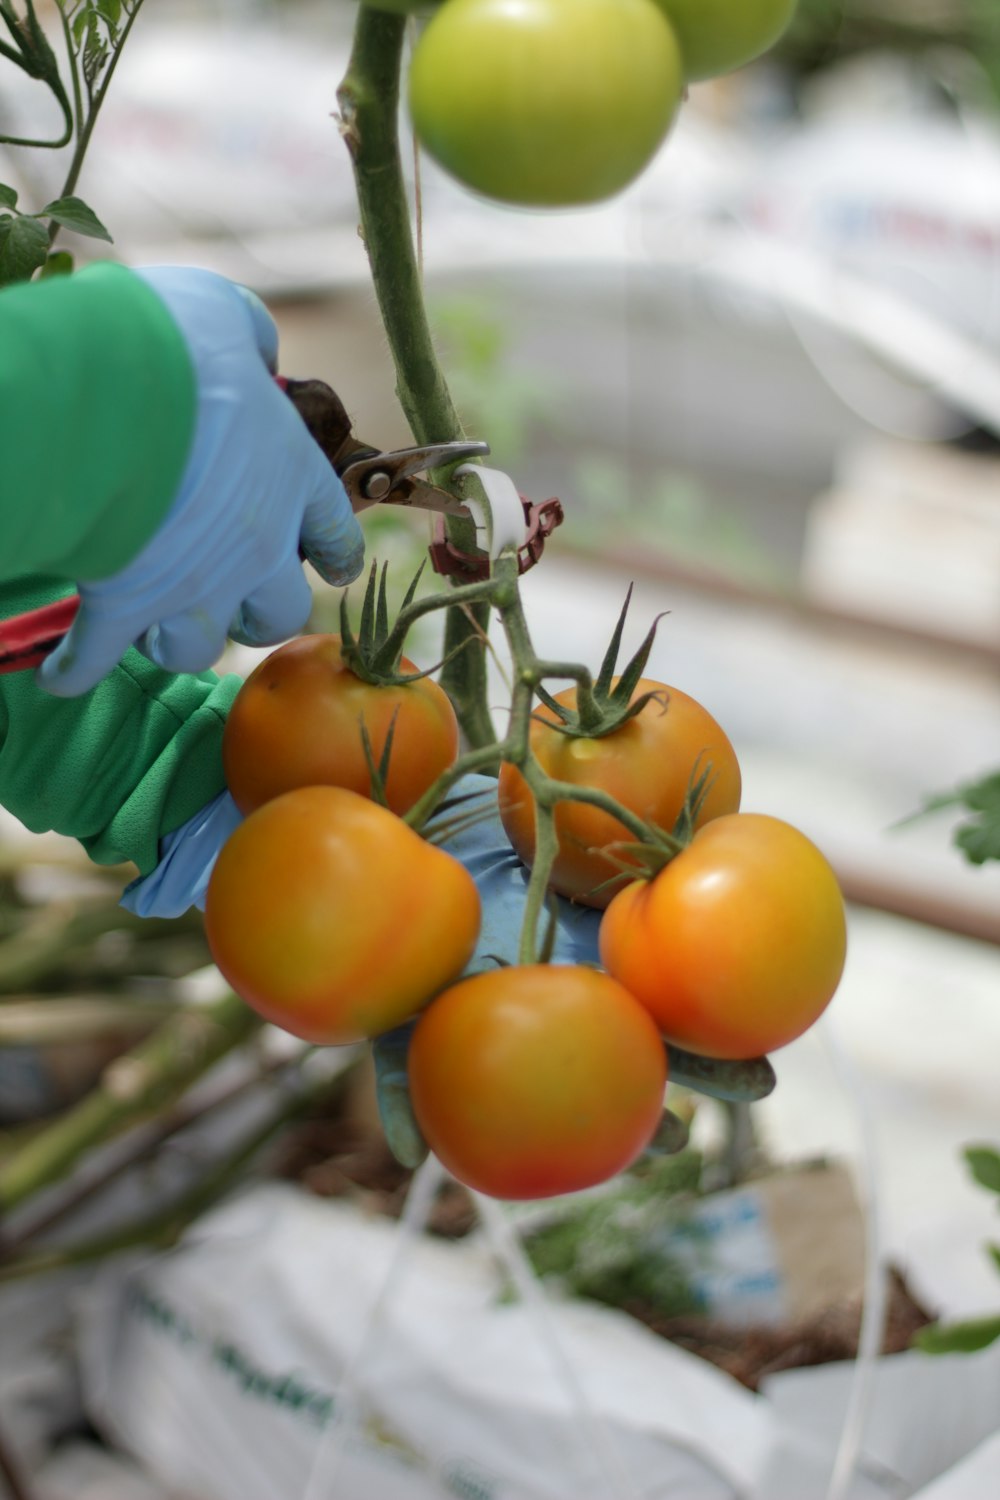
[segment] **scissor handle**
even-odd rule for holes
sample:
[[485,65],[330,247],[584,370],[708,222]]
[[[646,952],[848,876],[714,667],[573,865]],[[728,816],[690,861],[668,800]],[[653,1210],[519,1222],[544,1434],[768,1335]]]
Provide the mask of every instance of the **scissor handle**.
[[79,595],[73,594],[49,604],[0,621],[0,674],[37,667],[60,642],[74,621],[80,605]]

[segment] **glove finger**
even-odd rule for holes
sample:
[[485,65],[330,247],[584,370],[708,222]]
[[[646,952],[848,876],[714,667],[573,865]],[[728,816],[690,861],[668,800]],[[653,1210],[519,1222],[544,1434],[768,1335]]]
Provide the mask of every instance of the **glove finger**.
[[273,376],[278,368],[279,337],[276,325],[259,296],[248,287],[235,283],[234,288],[243,300],[250,314],[255,342],[267,368]]
[[301,550],[325,581],[334,586],[345,586],[358,576],[363,566],[365,548],[364,535],[339,478],[316,446],[312,443],[313,453],[310,457],[313,481],[311,497],[305,508],[300,541]]
[[194,609],[171,616],[150,628],[138,645],[143,654],[164,670],[175,673],[198,673],[209,669],[217,662],[225,647],[226,639],[221,626],[205,609]]
[[132,643],[132,636],[127,625],[112,626],[108,622],[95,617],[84,602],[80,607],[72,626],[58,646],[37,669],[36,680],[44,690],[57,697],[74,697],[88,691],[111,672]]
[[416,1169],[428,1155],[428,1149],[414,1115],[409,1092],[407,1069],[408,1047],[414,1023],[408,1022],[402,1026],[375,1038],[371,1046],[376,1076],[376,1094],[379,1113],[388,1147],[397,1161],[405,1167]]
[[230,638],[247,646],[262,646],[288,639],[296,634],[306,625],[312,608],[312,594],[298,559],[293,557],[245,599],[229,628]]

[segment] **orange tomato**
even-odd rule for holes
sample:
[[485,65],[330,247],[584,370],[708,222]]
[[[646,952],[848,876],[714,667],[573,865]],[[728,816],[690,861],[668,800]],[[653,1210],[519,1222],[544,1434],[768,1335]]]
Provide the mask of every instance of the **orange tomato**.
[[[721,727],[701,704],[680,690],[647,678],[638,683],[631,701],[651,691],[661,694],[613,733],[596,739],[567,736],[551,726],[558,716],[546,706],[539,707],[530,731],[531,749],[550,778],[606,791],[638,816],[670,831],[680,814],[692,780],[710,765],[713,779],[697,820],[698,827],[711,819],[739,809],[742,779],[735,751]],[[559,846],[550,881],[552,889],[588,906],[602,909],[629,880],[607,856],[608,847],[634,837],[610,814],[582,803],[565,801],[556,806],[555,823]],[[511,844],[524,863],[531,865],[535,850],[534,799],[518,768],[505,763],[499,775],[498,794],[501,820]],[[576,704],[576,686],[555,695],[557,702],[571,708]]]
[[408,1070],[414,1114],[428,1144],[451,1174],[469,1187],[500,1199],[536,1199],[574,1191],[602,1182],[628,1166],[650,1142],[662,1116],[667,1061],[661,1038],[646,1011],[615,981],[588,966],[537,965],[504,967],[466,979],[438,995],[417,1021],[409,1051]]
[[[223,763],[228,787],[240,810],[247,814],[281,793],[306,785],[335,785],[370,796],[371,786],[360,727],[365,727],[378,765],[390,727],[394,725],[385,796],[390,810],[403,815],[458,755],[458,722],[447,694],[431,677],[400,685],[378,686],[356,677],[343,660],[339,635],[319,634],[296,638],[275,650],[250,674],[231,707],[223,737]],[[399,670],[405,673],[418,670],[404,657]]]
[[309,1042],[341,1044],[371,1037],[402,1023],[460,974],[474,951],[480,923],[480,901],[473,879],[453,856],[425,842],[394,814],[352,791],[333,787],[307,787],[286,793],[255,810],[225,843],[210,878],[205,911],[206,933],[215,963],[238,995],[268,1020]]
[[690,845],[650,881],[636,881],[617,895],[600,920],[599,947],[603,967],[645,1006],[667,1040],[704,1056],[728,1059],[756,1057],[788,1044],[814,1023],[832,999],[841,977],[846,955],[846,920],[842,896],[833,870],[816,846],[800,831],[779,819],[759,814],[736,814],[715,819],[699,831]]

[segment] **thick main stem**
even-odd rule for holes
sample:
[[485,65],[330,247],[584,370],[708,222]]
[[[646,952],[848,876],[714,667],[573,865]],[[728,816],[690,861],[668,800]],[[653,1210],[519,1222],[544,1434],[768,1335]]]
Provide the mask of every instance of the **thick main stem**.
[[[353,160],[363,237],[370,262],[375,291],[395,367],[397,397],[418,444],[461,439],[465,434],[434,350],[415,253],[398,140],[399,89],[406,18],[361,5],[348,70],[338,92],[342,133]],[[473,746],[490,745],[496,738],[488,708],[484,638],[488,623],[488,607],[475,605],[447,610],[441,683],[453,701],[467,742]],[[447,523],[450,538],[463,550],[472,551],[476,542],[473,522],[450,516]],[[476,481],[464,479],[452,485],[457,494],[471,493]]]

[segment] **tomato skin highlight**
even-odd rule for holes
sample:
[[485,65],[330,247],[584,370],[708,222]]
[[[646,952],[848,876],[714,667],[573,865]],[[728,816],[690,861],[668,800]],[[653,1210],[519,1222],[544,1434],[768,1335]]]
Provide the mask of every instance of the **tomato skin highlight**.
[[683,91],[680,55],[674,34],[654,0],[446,0],[430,21],[414,49],[409,79],[409,109],[418,140],[442,167],[474,191],[504,202],[530,207],[561,207],[600,202],[625,188],[649,162],[669,132]]
[[537,965],[504,967],[465,979],[436,997],[418,1019],[409,1050],[408,1070],[414,1114],[430,1147],[453,1176],[475,1190],[503,1199],[537,1199],[574,1191],[605,1181],[628,1166],[647,1146],[661,1120],[667,1071],[666,1052],[653,1022],[642,1007],[615,981],[588,966]]
[[402,1023],[460,974],[473,953],[480,926],[480,902],[474,880],[456,859],[420,838],[394,814],[352,791],[333,786],[296,789],[263,805],[241,824],[223,847],[210,878],[205,911],[206,932],[213,959],[236,993],[265,1019],[310,1042],[339,1045],[371,1037]]
[[[595,739],[569,737],[550,726],[558,716],[544,704],[537,709],[530,731],[530,748],[550,778],[603,790],[640,817],[670,832],[682,809],[692,779],[711,762],[714,780],[697,819],[697,826],[740,808],[741,774],[735,750],[719,724],[700,703],[682,691],[651,679],[640,679],[631,701],[651,692],[661,694],[612,734]],[[628,879],[604,852],[610,845],[635,839],[622,824],[604,810],[565,800],[554,809],[559,849],[549,882],[552,889],[585,905],[600,909],[606,907]],[[505,762],[498,778],[499,813],[507,836],[520,859],[530,867],[535,853],[534,800],[518,768]],[[557,702],[571,708],[576,704],[576,686],[554,695]]]
[[706,1056],[727,1059],[751,1058],[785,1046],[812,1026],[832,999],[841,978],[846,955],[846,915],[836,876],[823,855],[803,833],[781,820],[761,814],[740,813],[716,819],[697,832],[690,846],[649,882],[636,881],[615,897],[600,922],[599,947],[602,965],[646,1007],[667,1041]]
[[733,71],[761,56],[777,42],[789,25],[797,7],[797,0],[655,0],[671,25],[679,44],[686,78],[691,81],[703,80]]
[[[249,813],[285,791],[308,785],[337,785],[370,797],[371,783],[360,732],[364,723],[377,766],[392,725],[393,737],[385,797],[391,811],[403,815],[456,758],[459,745],[458,719],[444,690],[430,677],[402,685],[376,686],[357,677],[344,662],[340,636],[316,634],[292,639],[267,656],[248,677],[232,705],[223,735],[223,763],[228,787],[241,812]],[[418,670],[404,657],[399,668],[404,673]]]

